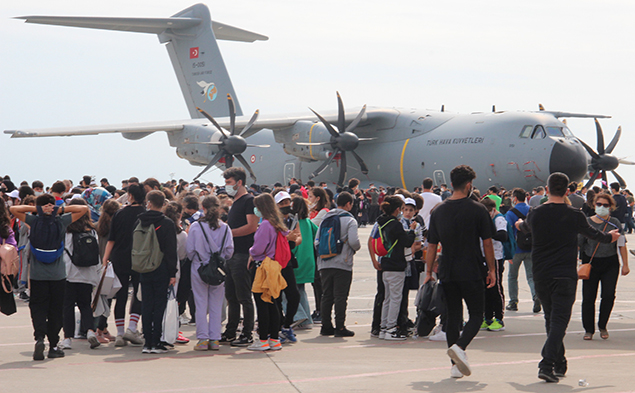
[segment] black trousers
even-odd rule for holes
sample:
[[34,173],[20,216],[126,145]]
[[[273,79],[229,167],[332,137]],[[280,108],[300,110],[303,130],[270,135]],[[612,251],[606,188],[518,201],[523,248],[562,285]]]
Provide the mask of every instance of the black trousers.
[[613,256],[604,258],[594,258],[592,262],[592,266],[590,278],[582,281],[582,321],[585,332],[594,333],[595,329],[595,304],[597,296],[599,284],[601,283],[601,300],[599,310],[598,329],[606,329],[607,324],[614,304],[616,289],[620,268],[620,266],[617,253]]
[[281,270],[281,274],[287,283],[287,287],[283,291],[287,301],[286,313],[283,313],[281,297],[276,300],[280,311],[280,315],[282,315],[282,326],[288,329],[294,321],[294,317],[298,309],[300,300],[300,296],[293,268],[289,263],[285,268]]
[[59,339],[59,333],[63,325],[63,309],[66,280],[48,281],[30,279],[30,298],[29,305],[32,322],[34,330],[34,336],[35,340],[43,340],[46,336],[51,347],[57,346]]
[[260,340],[267,340],[268,338],[277,339],[279,338],[280,321],[280,312],[278,303],[279,299],[271,299],[272,303],[263,301],[261,297],[262,293],[252,293],[255,300],[258,318],[258,328]]
[[542,349],[542,359],[539,364],[539,368],[552,369],[556,364],[566,362],[565,355],[565,348],[563,342],[567,327],[569,323],[576,294],[577,280],[570,278],[553,278],[545,280],[534,280],[536,293],[542,305],[544,311],[545,325],[547,334],[547,338]]
[[139,284],[139,273],[127,269],[119,268],[113,263],[114,270],[122,286],[120,290],[117,293],[115,297],[116,302],[114,310],[114,315],[115,319],[125,319],[126,307],[128,299],[129,284],[132,284],[133,292],[130,309],[130,314],[136,314],[140,315],[142,311],[142,307],[141,302],[137,299],[137,295]]
[[322,288],[322,284],[320,274],[317,268],[317,263],[316,266],[314,281],[312,284],[314,294],[316,310],[318,312],[320,312],[321,308],[322,292],[323,294]]
[[[455,344],[465,350],[479,330],[481,325],[484,311],[484,300],[485,286],[483,280],[472,280],[470,281],[443,281],[442,284],[446,299],[447,305],[447,325],[445,328],[448,348]],[[463,299],[468,307],[469,318],[461,333],[461,328],[463,321]]]
[[66,281],[65,290],[63,310],[63,329],[65,338],[73,338],[75,330],[75,304],[79,308],[81,316],[81,325],[83,329],[90,330],[94,330],[94,320],[91,305],[92,292],[93,286],[87,283],[76,283]]
[[496,261],[496,284],[491,288],[485,288],[485,308],[484,317],[488,320],[496,319],[503,320],[505,300],[502,278],[505,260],[501,258],[501,260]]
[[250,338],[254,327],[254,308],[251,290],[256,268],[248,269],[247,264],[249,258],[249,254],[235,254],[227,261],[226,265],[228,272],[225,283],[225,294],[228,305],[228,318],[225,330],[228,337],[235,336],[240,319],[241,305],[243,314],[243,327],[242,334]]
[[196,309],[193,296],[191,284],[191,266],[192,262],[188,257],[180,261],[180,276],[178,288],[176,296],[179,307],[179,315],[184,313],[187,304],[190,309],[190,315],[195,320]]
[[142,313],[143,333],[146,347],[154,347],[159,344],[162,333],[162,327],[163,317],[167,303],[168,290],[170,278],[168,273],[166,264],[162,263],[155,271],[139,274],[140,278],[142,295]]
[[382,276],[383,271],[379,270],[377,273],[377,292],[374,300],[373,309],[373,317],[371,325],[371,330],[375,330],[379,331],[381,328],[381,316],[382,310],[385,294],[385,289]]
[[331,316],[331,312],[335,307],[335,328],[342,329],[345,325],[347,302],[348,297],[352,280],[352,271],[333,268],[320,269],[323,293],[321,307],[322,323],[322,327],[330,328],[333,326]]

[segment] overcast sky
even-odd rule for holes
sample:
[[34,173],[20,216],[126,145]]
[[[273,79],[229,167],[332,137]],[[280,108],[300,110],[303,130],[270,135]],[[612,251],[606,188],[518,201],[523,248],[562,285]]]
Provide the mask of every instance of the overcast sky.
[[[308,111],[308,106],[318,110],[336,110],[335,90],[339,90],[347,107],[376,106],[439,109],[444,103],[446,110],[464,113],[489,110],[532,111],[541,103],[549,110],[606,114],[614,117],[601,121],[607,145],[620,124],[624,132],[614,154],[619,157],[632,156],[635,125],[632,107],[635,88],[634,3],[629,1],[535,1],[529,2],[419,1],[253,1],[207,1],[214,20],[266,35],[270,41],[250,43],[220,41],[220,47],[244,113],[251,114],[256,108],[267,114]],[[11,17],[29,15],[167,17],[193,4],[182,0],[111,0],[107,2],[85,1],[3,0],[0,10],[0,32],[2,52],[0,63],[0,130],[72,126],[182,119],[189,117],[166,51],[154,35],[27,24]],[[163,182],[171,177],[191,179],[201,170],[176,156],[164,133],[156,133],[139,141],[129,141],[117,134],[66,138],[13,139],[1,134],[2,158],[0,174],[10,174],[14,181],[41,179],[48,184],[57,179],[70,178],[76,182],[85,174],[109,178],[114,185],[131,176],[156,177]],[[572,119],[568,123],[574,134],[596,148],[595,128],[591,119]],[[635,189],[635,167],[621,166],[616,170]],[[208,181],[220,181],[219,169],[202,176]]]

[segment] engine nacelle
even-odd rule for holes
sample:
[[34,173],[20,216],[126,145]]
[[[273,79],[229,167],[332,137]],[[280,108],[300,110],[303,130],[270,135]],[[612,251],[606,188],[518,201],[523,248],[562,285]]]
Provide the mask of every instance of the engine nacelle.
[[219,131],[209,126],[199,125],[186,125],[182,132],[168,133],[170,145],[176,148],[176,153],[178,157],[188,160],[192,165],[207,165],[213,156],[218,150],[218,146],[198,143],[199,142],[215,142],[220,140],[221,136]]
[[289,154],[308,161],[325,160],[333,153],[332,149],[330,145],[314,146],[304,146],[296,144],[299,143],[311,143],[328,142],[331,140],[331,136],[322,123],[309,121],[298,121],[282,135],[282,138],[276,138],[278,142],[283,144],[284,151]]

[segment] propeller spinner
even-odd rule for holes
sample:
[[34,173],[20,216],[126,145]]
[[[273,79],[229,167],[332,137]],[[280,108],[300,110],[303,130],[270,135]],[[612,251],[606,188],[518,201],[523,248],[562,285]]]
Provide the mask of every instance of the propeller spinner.
[[597,137],[597,152],[581,140],[579,140],[591,157],[591,166],[593,170],[593,174],[590,179],[586,184],[585,187],[589,187],[594,183],[597,178],[601,176],[603,181],[608,184],[606,171],[610,171],[618,181],[621,187],[626,187],[626,183],[622,177],[616,172],[614,170],[619,166],[620,162],[624,164],[631,164],[630,162],[621,160],[611,154],[619,141],[621,134],[621,125],[617,130],[613,138],[605,148],[603,131],[597,119],[594,119],[595,121]]
[[374,138],[359,138],[353,131],[359,124],[366,110],[365,104],[355,119],[346,128],[345,119],[344,106],[339,92],[337,92],[338,106],[338,111],[337,130],[325,119],[311,108],[309,108],[320,120],[331,135],[330,141],[317,143],[298,143],[298,145],[316,146],[323,145],[331,145],[334,151],[324,163],[309,175],[310,180],[324,171],[339,153],[341,160],[340,173],[337,185],[342,186],[346,178],[347,162],[346,152],[350,152],[358,163],[363,174],[368,174],[368,167],[360,156],[354,151],[358,146],[360,141],[367,141],[376,139]]
[[269,147],[269,145],[251,145],[247,143],[246,138],[257,133],[260,129],[252,130],[252,127],[257,119],[260,111],[256,110],[254,114],[242,131],[240,135],[237,135],[237,131],[235,125],[235,120],[236,116],[234,103],[229,93],[227,96],[229,106],[230,120],[230,127],[228,132],[220,126],[212,116],[202,109],[197,107],[197,110],[213,123],[216,128],[220,131],[221,137],[220,141],[214,142],[199,142],[200,144],[219,145],[219,150],[213,157],[208,165],[193,180],[197,179],[224,157],[226,168],[232,167],[234,158],[236,158],[248,171],[252,179],[256,182],[256,177],[251,167],[242,155],[247,147]]

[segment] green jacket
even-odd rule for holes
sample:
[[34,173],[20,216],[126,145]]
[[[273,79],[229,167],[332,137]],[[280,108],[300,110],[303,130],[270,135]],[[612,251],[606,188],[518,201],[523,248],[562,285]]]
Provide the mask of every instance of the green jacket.
[[314,283],[316,266],[314,249],[312,240],[316,238],[318,227],[308,219],[299,220],[298,225],[299,225],[302,238],[302,242],[299,246],[295,247],[292,251],[298,262],[298,268],[294,269],[297,284]]

